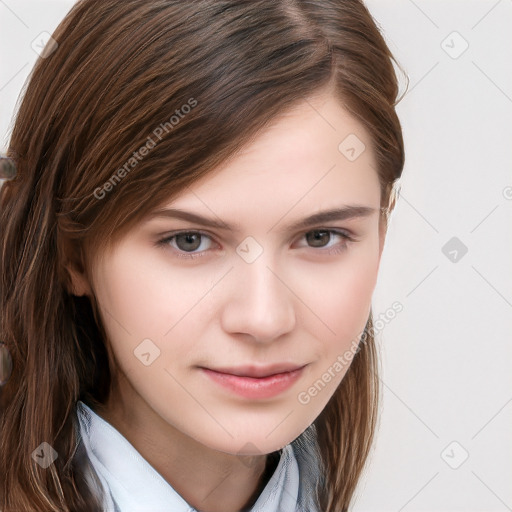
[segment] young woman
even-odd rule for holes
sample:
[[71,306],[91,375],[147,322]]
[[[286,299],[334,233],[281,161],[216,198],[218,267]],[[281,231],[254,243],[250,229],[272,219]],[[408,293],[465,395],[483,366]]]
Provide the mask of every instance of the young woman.
[[80,0],[60,24],[33,71],[18,112],[3,168],[6,180],[0,192],[1,361],[0,508],[3,512],[38,511],[297,511],[341,512],[349,508],[372,443],[378,410],[378,367],[372,323],[371,300],[404,155],[400,124],[395,111],[398,88],[391,55],[369,12],[359,0],[203,0],[195,2],[163,0]]

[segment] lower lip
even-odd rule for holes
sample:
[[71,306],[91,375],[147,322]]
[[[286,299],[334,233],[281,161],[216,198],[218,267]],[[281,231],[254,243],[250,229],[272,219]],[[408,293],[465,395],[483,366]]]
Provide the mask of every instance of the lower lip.
[[257,399],[271,398],[283,392],[291,387],[300,377],[304,367],[293,371],[277,374],[266,377],[258,378],[246,377],[218,372],[205,368],[201,368],[203,372],[207,375],[214,381],[233,392],[246,398]]

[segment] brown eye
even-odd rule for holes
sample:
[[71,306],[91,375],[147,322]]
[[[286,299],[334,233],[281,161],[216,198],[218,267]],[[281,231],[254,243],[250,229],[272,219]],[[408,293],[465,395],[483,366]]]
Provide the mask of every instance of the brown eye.
[[306,233],[306,239],[309,244],[313,247],[324,247],[330,240],[331,236],[331,232],[326,230],[314,230]]
[[186,252],[191,251],[195,251],[201,244],[201,239],[202,235],[200,233],[196,233],[190,232],[192,233],[182,233],[174,236],[177,248]]
[[210,251],[215,245],[211,236],[200,231],[181,231],[167,236],[156,243],[156,245],[163,248],[170,249],[173,255],[180,258],[185,258],[189,259],[203,257],[208,255]]

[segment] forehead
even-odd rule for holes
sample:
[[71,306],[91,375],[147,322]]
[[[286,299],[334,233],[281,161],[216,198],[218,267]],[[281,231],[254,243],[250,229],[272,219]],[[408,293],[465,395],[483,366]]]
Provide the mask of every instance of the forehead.
[[249,143],[230,159],[190,186],[182,193],[164,205],[178,208],[200,210],[205,213],[237,215],[249,211],[254,215],[261,216],[267,210],[273,217],[295,206],[309,210],[324,207],[338,207],[344,204],[363,204],[378,208],[380,204],[380,186],[377,173],[372,141],[361,123],[347,112],[334,96],[326,93],[305,100],[289,111],[275,119]]

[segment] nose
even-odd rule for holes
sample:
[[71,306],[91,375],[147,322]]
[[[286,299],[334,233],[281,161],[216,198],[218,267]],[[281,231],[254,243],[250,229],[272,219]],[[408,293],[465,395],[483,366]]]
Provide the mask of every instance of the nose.
[[294,295],[288,287],[286,276],[271,263],[270,258],[266,258],[264,253],[256,261],[249,263],[238,261],[233,273],[232,278],[221,316],[221,323],[224,331],[233,334],[244,334],[248,336],[254,341],[262,343],[269,343],[292,331],[295,327],[296,319],[294,305]]

